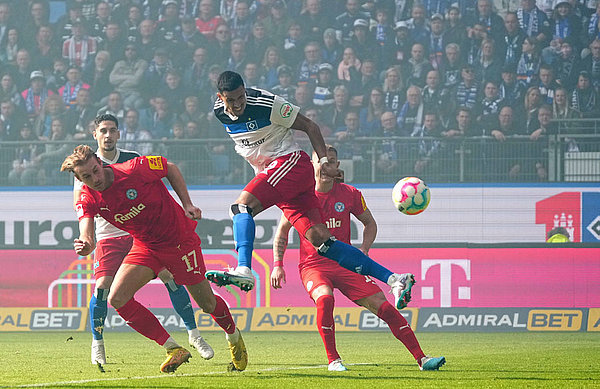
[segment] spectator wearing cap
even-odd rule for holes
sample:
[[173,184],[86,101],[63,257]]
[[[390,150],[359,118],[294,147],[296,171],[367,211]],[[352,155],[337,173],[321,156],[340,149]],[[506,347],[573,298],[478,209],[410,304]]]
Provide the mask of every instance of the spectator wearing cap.
[[177,0],[163,0],[163,14],[157,25],[156,32],[160,40],[161,40],[167,45],[165,45],[171,52],[175,52],[181,42],[181,37],[182,31],[181,20],[179,17]]
[[492,0],[477,0],[476,5],[476,9],[471,19],[467,24],[470,28],[476,24],[482,25],[484,27],[487,37],[494,39],[494,41],[499,41],[503,36],[505,31],[503,19],[494,11]]
[[526,37],[525,33],[520,27],[517,15],[515,12],[507,12],[504,18],[505,33],[502,38],[498,43],[499,44],[498,48],[500,57],[503,59],[504,65],[516,65],[521,55],[523,42]]
[[128,44],[125,48],[124,59],[116,63],[109,76],[110,83],[114,86],[115,90],[119,91],[123,97],[124,105],[128,108],[134,108],[139,109],[143,102],[142,94],[144,74],[149,64],[143,59],[138,57],[136,44]]
[[443,32],[444,24],[444,18],[442,14],[436,13],[431,16],[430,21],[430,30],[427,47],[426,47],[429,54],[429,62],[434,69],[439,69],[444,55],[444,50],[446,42]]
[[295,93],[295,88],[292,84],[292,68],[287,65],[280,65],[277,69],[278,84],[273,87],[272,90],[273,93],[280,96],[285,100],[291,100]]
[[76,21],[86,21],[82,13],[82,6],[80,2],[74,1],[69,1],[67,4],[67,13],[61,16],[57,21],[55,30],[57,35],[61,41],[65,41],[72,36],[72,24]]
[[413,42],[412,37],[409,31],[408,24],[406,21],[397,21],[394,27],[395,35],[394,42],[394,48],[387,53],[389,54],[380,59],[383,66],[384,65],[394,63],[404,64],[410,56],[410,52],[412,47]]
[[391,49],[393,45],[394,32],[391,26],[389,18],[390,12],[390,8],[380,3],[375,9],[374,15],[375,15],[376,24],[370,28],[378,48],[378,57],[381,58],[385,57],[384,53]]
[[200,0],[199,9],[199,14],[196,20],[196,27],[200,33],[209,39],[215,38],[215,33],[219,25],[223,23],[227,24],[220,16],[215,14],[214,9],[214,4],[213,0]]
[[46,99],[54,93],[46,88],[46,79],[42,71],[37,70],[30,73],[30,87],[27,89],[22,91],[21,95],[25,103],[25,108],[26,112],[30,118],[34,118],[39,114]]
[[321,57],[321,50],[319,44],[316,42],[309,42],[304,49],[304,59],[300,65],[298,70],[298,74],[297,79],[299,83],[309,83],[314,84],[315,80],[316,80],[319,67],[322,62]]
[[521,0],[521,5],[517,10],[517,15],[521,29],[523,29],[527,36],[532,37],[537,42],[544,44],[550,39],[552,34],[550,23],[546,14],[537,7],[535,0]]
[[78,19],[72,22],[72,36],[63,42],[62,49],[62,55],[67,61],[69,66],[75,66],[81,68],[85,67],[93,58],[97,51],[97,40],[85,34],[85,25],[82,19]]
[[334,103],[333,93],[333,89],[335,85],[333,76],[334,70],[332,65],[328,63],[322,63],[319,67],[318,78],[317,78],[313,96],[313,104],[322,110],[327,108]]
[[305,9],[298,18],[298,22],[303,28],[306,38],[311,41],[320,41],[324,30],[330,26],[330,24],[325,13],[322,9],[322,0],[306,0],[306,4]]
[[499,86],[499,95],[503,98],[506,103],[514,109],[516,109],[522,101],[525,93],[525,88],[523,84],[517,81],[516,74],[516,65],[506,64],[502,69],[501,74],[502,80]]
[[262,20],[266,31],[267,36],[272,37],[274,42],[278,42],[285,38],[292,20],[288,13],[286,3],[282,0],[275,0],[270,7],[270,12],[269,16]]
[[371,17],[360,9],[360,0],[346,0],[345,5],[345,12],[344,12],[336,17],[334,25],[336,30],[338,40],[344,42],[350,41],[353,33],[355,20],[361,19],[367,21]]
[[342,58],[343,48],[339,43],[336,37],[336,33],[333,28],[329,28],[324,31],[323,35],[322,56],[322,61],[332,64],[336,64],[340,62]]
[[369,24],[367,20],[363,19],[357,19],[354,23],[354,32],[350,42],[350,45],[354,48],[356,56],[359,58],[365,58],[369,57],[374,58],[378,55],[376,43],[373,35],[369,31]]

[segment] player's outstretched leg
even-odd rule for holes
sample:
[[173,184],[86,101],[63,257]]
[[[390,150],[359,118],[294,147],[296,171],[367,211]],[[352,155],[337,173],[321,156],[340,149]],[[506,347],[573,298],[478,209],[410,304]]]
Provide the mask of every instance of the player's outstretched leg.
[[319,254],[337,262],[343,267],[356,273],[365,275],[369,275],[381,281],[386,283],[391,287],[391,291],[394,295],[396,300],[396,307],[399,309],[405,308],[411,298],[411,291],[412,287],[415,282],[413,275],[409,273],[401,274],[396,274],[374,261],[357,248],[353,246],[337,240],[332,236],[318,248]]
[[236,249],[238,253],[238,264],[237,268],[226,271],[207,271],[205,276],[209,281],[221,286],[232,284],[239,287],[242,291],[249,291],[254,287],[255,281],[251,270],[251,266],[253,247],[255,236],[255,225],[251,208],[243,204],[235,204],[231,206],[230,215],[233,221],[233,233],[236,244]]
[[106,364],[106,356],[103,337],[104,322],[107,316],[107,300],[109,292],[109,289],[96,289],[89,302],[90,326],[93,337],[91,348],[91,364]]
[[[183,320],[188,332],[189,345],[197,350],[201,357],[207,360],[212,358],[214,355],[214,351],[211,347],[200,334],[195,320],[194,313],[188,293],[184,287],[175,283],[175,282],[170,275],[171,279],[164,283],[167,289],[172,303],[175,310]],[[162,272],[158,274],[160,278]]]

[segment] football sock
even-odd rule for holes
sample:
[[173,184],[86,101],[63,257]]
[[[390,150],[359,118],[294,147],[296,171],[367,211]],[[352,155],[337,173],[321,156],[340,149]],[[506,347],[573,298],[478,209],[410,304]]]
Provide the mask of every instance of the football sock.
[[216,305],[214,310],[211,314],[212,317],[219,326],[224,329],[227,334],[233,334],[236,328],[235,323],[226,303],[220,296],[215,295],[216,301]]
[[171,337],[168,333],[152,313],[133,298],[124,305],[116,310],[122,318],[126,321],[128,325],[139,333],[155,341],[162,346]]
[[377,316],[387,323],[391,331],[396,338],[401,341],[417,361],[420,362],[421,358],[425,356],[413,331],[406,320],[397,309],[392,306],[389,302],[385,301],[380,307],[377,313]]
[[89,304],[90,326],[94,340],[99,340],[103,339],[103,333],[104,323],[107,316],[107,300],[109,292],[109,289],[96,289],[90,300]]
[[172,350],[170,349],[181,347],[173,338],[169,336],[169,337],[165,342],[163,345],[163,347],[167,350]]
[[255,236],[255,223],[251,214],[243,212],[233,215],[233,233],[236,244],[236,250],[238,253],[238,266],[244,266],[251,268],[252,255]]
[[387,282],[389,277],[394,273],[374,261],[357,248],[353,246],[337,240],[333,236],[318,248],[319,254],[337,262],[343,267],[356,273],[364,275],[369,275],[383,282]]
[[168,290],[171,301],[175,310],[183,320],[187,330],[191,330],[197,327],[192,306],[189,295],[186,289],[180,285],[176,284],[174,280],[171,280],[165,284]]
[[319,333],[323,341],[329,363],[339,358],[340,357],[336,349],[335,334],[335,324],[333,315],[334,305],[334,297],[330,295],[324,295],[319,297],[315,303],[316,303],[317,312],[316,321]]

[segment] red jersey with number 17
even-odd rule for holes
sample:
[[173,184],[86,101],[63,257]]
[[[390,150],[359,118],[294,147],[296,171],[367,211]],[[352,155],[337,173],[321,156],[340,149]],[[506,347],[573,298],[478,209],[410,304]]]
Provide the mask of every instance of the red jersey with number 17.
[[[341,241],[350,244],[351,234],[351,214],[357,216],[362,214],[367,208],[366,204],[361,192],[357,189],[349,185],[335,182],[331,190],[325,193],[316,191],[316,195],[322,208],[321,212],[324,222],[332,235]],[[306,238],[301,237],[299,268],[316,265],[321,261],[326,261],[331,262],[331,260],[319,255],[313,245]]]
[[114,172],[114,180],[111,186],[103,191],[96,191],[84,185],[80,199],[76,205],[78,218],[93,217],[98,214],[110,223],[120,229],[130,233],[136,239],[147,246],[176,246],[187,236],[194,232],[197,222],[188,218],[183,209],[170,194],[161,179],[167,175],[167,159],[160,156],[141,156],[123,163],[108,165]]

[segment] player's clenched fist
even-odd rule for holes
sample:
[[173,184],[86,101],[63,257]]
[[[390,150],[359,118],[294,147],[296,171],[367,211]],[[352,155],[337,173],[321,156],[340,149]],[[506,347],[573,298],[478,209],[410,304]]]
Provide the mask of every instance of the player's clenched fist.
[[92,249],[92,248],[88,241],[84,241],[80,239],[75,239],[74,242],[74,249],[77,254],[83,256],[85,256],[91,253]]
[[191,204],[190,205],[186,205],[184,208],[187,217],[193,220],[197,220],[201,219],[202,215],[202,213],[201,209]]

